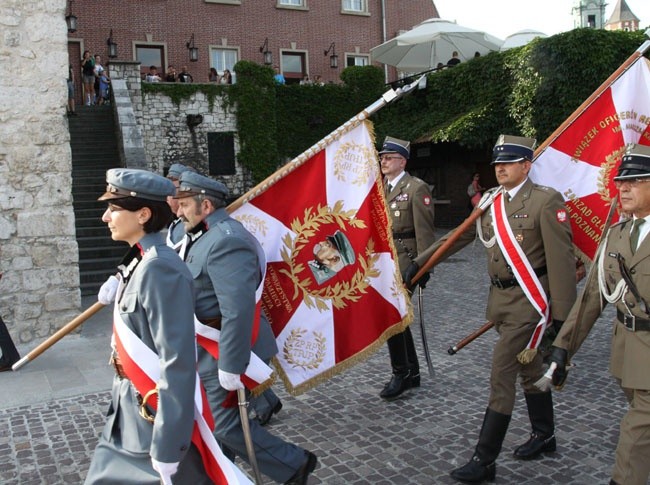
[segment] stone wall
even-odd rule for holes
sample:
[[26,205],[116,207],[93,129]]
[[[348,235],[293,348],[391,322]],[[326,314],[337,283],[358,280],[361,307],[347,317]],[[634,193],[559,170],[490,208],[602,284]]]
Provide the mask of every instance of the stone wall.
[[[222,98],[217,98],[211,109],[207,96],[199,91],[177,107],[167,95],[156,93],[142,93],[139,63],[115,61],[109,66],[112,80],[125,79],[132,104],[132,109],[142,136],[148,169],[162,174],[172,163],[182,163],[195,168],[203,174],[209,175],[207,133],[214,132],[236,133],[236,114],[233,110],[224,108]],[[215,177],[227,185],[233,197],[238,197],[251,187],[250,174],[236,163],[236,174]],[[202,122],[191,129],[187,123],[187,115],[202,115]],[[235,154],[240,150],[235,135]],[[126,166],[135,166],[127,160]],[[116,109],[120,110],[119,103]]]
[[79,313],[80,305],[78,258],[71,190],[71,156],[66,112],[67,94],[66,80],[68,71],[67,32],[65,20],[66,0],[4,0],[0,14],[0,57],[2,64],[0,71],[0,271],[4,274],[0,283],[0,312],[16,343],[25,343],[48,336]]

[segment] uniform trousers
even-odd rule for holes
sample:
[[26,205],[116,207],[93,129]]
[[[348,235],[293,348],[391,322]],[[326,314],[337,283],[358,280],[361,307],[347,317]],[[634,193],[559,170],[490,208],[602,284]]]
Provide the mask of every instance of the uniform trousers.
[[495,322],[495,328],[499,334],[499,338],[493,350],[492,364],[490,380],[490,394],[488,407],[494,411],[507,415],[511,415],[514,407],[516,392],[516,384],[518,375],[521,386],[525,393],[541,393],[533,384],[543,376],[543,359],[539,351],[531,363],[524,365],[517,360],[517,355],[526,348],[537,323],[523,322]]
[[[251,420],[249,424],[257,462],[261,472],[276,481],[282,483],[288,481],[304,463],[307,458],[306,451],[271,434],[255,420]],[[214,434],[216,439],[248,463],[248,457],[238,406],[226,407],[222,406],[231,392],[222,388],[219,382],[218,375],[204,375],[202,380],[215,422]]]
[[20,357],[9,332],[4,322],[0,316],[0,348],[2,351],[2,358],[0,359],[0,363],[12,364],[19,360]]
[[616,459],[611,478],[617,483],[623,485],[646,485],[650,474],[650,391],[621,387],[629,403],[628,410],[621,420],[619,439],[616,451]]

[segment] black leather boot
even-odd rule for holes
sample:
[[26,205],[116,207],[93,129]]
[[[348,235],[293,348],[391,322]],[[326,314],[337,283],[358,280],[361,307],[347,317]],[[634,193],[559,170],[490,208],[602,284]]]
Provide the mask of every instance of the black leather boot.
[[534,459],[543,453],[556,451],[556,440],[554,434],[554,419],[552,397],[551,391],[542,393],[526,393],[525,396],[530,420],[532,427],[532,431],[531,436],[527,442],[517,448],[514,452],[515,458],[526,460]]
[[[392,369],[392,375],[390,380],[380,393],[380,397],[389,401],[397,399],[406,391],[414,387],[419,387],[420,383],[419,372],[419,367],[416,374],[411,373],[411,364],[408,357],[408,339],[407,335],[410,336],[410,332],[408,328],[404,332],[395,335],[387,340]],[[413,346],[412,337],[410,341]],[[416,361],[415,367],[418,366]]]
[[454,470],[450,474],[452,478],[458,481],[466,483],[480,483],[494,480],[496,475],[496,465],[495,461],[499,454],[512,416],[499,413],[488,408],[486,411],[478,442],[474,454],[468,463],[462,467]]
[[399,371],[394,369],[391,379],[380,393],[380,397],[388,401],[394,400],[400,397],[403,393],[411,388],[410,370]]
[[420,372],[418,359],[410,327],[403,332],[405,345],[406,357],[408,363],[412,388],[420,387]]

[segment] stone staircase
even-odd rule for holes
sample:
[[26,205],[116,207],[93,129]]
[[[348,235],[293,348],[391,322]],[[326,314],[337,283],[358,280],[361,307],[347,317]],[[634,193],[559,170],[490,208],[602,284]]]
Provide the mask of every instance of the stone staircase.
[[111,239],[110,232],[101,218],[107,204],[96,200],[105,190],[106,184],[105,180],[106,170],[120,166],[117,141],[112,106],[77,106],[78,116],[69,117],[72,157],[72,190],[76,229],[76,234],[79,250],[80,287],[82,296],[96,294],[100,286],[111,274],[115,274],[117,265],[128,249],[124,242],[116,242]]

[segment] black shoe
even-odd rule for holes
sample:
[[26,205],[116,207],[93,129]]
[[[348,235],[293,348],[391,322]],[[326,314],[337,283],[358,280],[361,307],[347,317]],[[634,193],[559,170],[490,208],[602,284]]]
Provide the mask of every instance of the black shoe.
[[410,373],[411,387],[414,388],[419,388],[420,386],[420,375],[419,370],[417,371],[411,371]]
[[545,452],[552,452],[556,451],[556,440],[554,435],[544,438],[532,432],[530,439],[524,444],[518,447],[514,452],[514,457],[518,459],[527,460],[536,458]]
[[267,412],[257,416],[255,418],[261,426],[265,426],[270,420],[273,415],[279,413],[283,406],[281,401],[279,399],[275,406]]
[[475,454],[470,461],[464,466],[454,470],[449,474],[452,478],[458,481],[466,483],[481,483],[485,481],[494,481],[496,474],[496,466],[495,462],[485,465],[481,464],[480,460]]
[[308,481],[308,477],[315,469],[317,465],[317,459],[316,455],[308,451],[306,451],[307,457],[303,465],[296,472],[284,485],[307,485]]
[[393,373],[391,379],[380,393],[380,397],[388,401],[391,401],[396,399],[406,391],[412,387],[411,380],[409,372],[402,374]]
[[12,369],[13,364],[14,364],[20,359],[16,359],[12,361],[7,361],[3,359],[0,359],[0,372],[11,371]]

